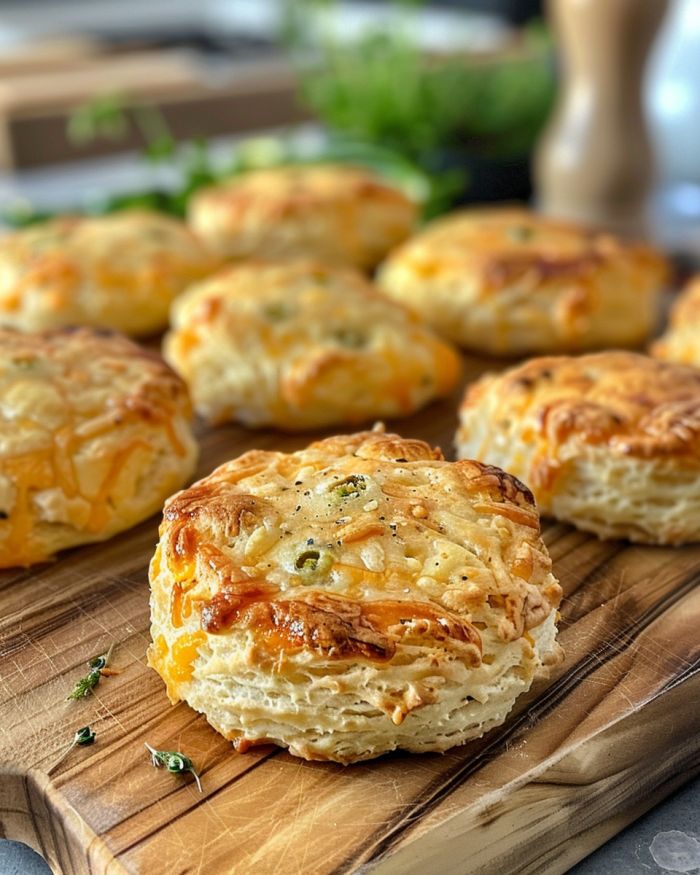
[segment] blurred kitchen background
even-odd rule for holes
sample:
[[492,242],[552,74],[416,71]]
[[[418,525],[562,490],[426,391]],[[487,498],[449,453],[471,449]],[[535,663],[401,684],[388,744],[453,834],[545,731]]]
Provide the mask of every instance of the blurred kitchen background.
[[[627,194],[649,207],[651,235],[675,251],[700,259],[700,0],[589,0],[568,5],[586,8],[594,46],[614,57],[611,69],[591,55],[592,82],[564,90],[570,46],[554,18],[568,0],[402,0],[151,0],[6,0],[0,3],[0,221],[7,226],[24,224],[57,210],[76,209],[98,212],[137,202],[181,214],[191,191],[207,182],[251,167],[280,162],[330,158],[371,164],[423,199],[428,217],[464,202],[537,199],[547,193],[543,179],[565,196],[569,179],[598,173],[606,192],[589,185],[601,202],[623,196],[600,168],[586,165],[592,149],[606,154],[608,177],[634,171],[626,182]],[[633,93],[637,84],[649,129],[649,161],[642,134],[625,135],[624,124],[605,148],[607,126],[635,110]],[[634,35],[640,7],[655,7],[645,35]],[[645,61],[638,83],[625,90],[619,83],[636,76],[634,52]],[[552,110],[558,100],[561,112],[552,147]],[[556,160],[566,163],[561,175],[547,176]],[[550,118],[550,140],[545,150],[541,136]],[[596,39],[595,27],[610,37]]]

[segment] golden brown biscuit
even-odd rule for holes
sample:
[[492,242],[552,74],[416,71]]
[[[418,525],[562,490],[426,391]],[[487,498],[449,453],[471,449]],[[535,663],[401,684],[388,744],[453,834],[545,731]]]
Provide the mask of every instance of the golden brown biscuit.
[[700,539],[700,371],[627,352],[609,352],[576,357],[546,357],[535,359],[499,375],[487,375],[468,388],[461,409],[461,423],[457,436],[458,455],[501,466],[529,485],[542,512],[604,538],[622,537],[643,543],[677,544]]
[[165,498],[182,486],[193,470],[198,451],[189,426],[191,408],[185,385],[158,357],[145,351],[119,335],[82,328],[27,334],[0,328],[0,567],[28,565],[50,558],[55,552],[79,544],[102,540],[137,523],[159,510]]
[[72,325],[107,327],[133,335],[143,335],[162,330],[167,324],[170,304],[190,283],[212,272],[219,264],[181,221],[159,214],[136,209],[98,217],[61,217],[12,233],[0,240],[0,324],[32,331]]
[[417,311],[446,338],[473,350],[500,355],[522,355],[543,352],[567,352],[614,346],[638,346],[646,340],[656,324],[659,294],[667,272],[665,260],[650,247],[624,243],[610,235],[586,230],[515,208],[470,209],[439,219],[391,254],[380,270],[378,282],[383,291]]
[[325,266],[316,262],[236,265],[191,289],[175,303],[172,320],[173,330],[165,337],[164,355],[188,383],[197,411],[214,424],[233,419],[251,426],[271,425],[290,430],[316,427],[337,423],[355,424],[372,419],[405,415],[455,387],[460,368],[459,355],[402,307],[382,297],[360,273],[350,269]]
[[312,257],[331,263],[371,269],[395,246],[409,236],[417,220],[417,206],[401,192],[366,170],[345,165],[314,165],[274,168],[249,172],[230,181],[198,192],[190,201],[188,218],[192,226],[213,249],[225,257],[235,259],[249,258],[280,259]]
[[152,634],[149,663],[165,680],[171,701],[185,700],[240,750],[270,740],[300,757],[350,763],[400,748],[415,751],[443,751],[502,723],[519,694],[528,689],[536,672],[559,657],[555,621],[561,590],[551,572],[551,562],[539,533],[539,520],[531,495],[518,481],[497,469],[474,462],[446,462],[441,453],[422,442],[374,432],[326,438],[294,454],[252,451],[222,466],[166,503],[158,548],[150,566]]
[[700,367],[700,274],[689,282],[676,300],[671,310],[669,324],[666,331],[651,347],[651,354],[655,357],[662,359]]

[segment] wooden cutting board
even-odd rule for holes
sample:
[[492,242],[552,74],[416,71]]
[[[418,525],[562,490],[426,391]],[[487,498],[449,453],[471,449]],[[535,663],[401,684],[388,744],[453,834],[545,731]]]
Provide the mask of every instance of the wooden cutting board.
[[[147,564],[156,540],[156,518],[111,541],[65,553],[55,564],[2,574],[0,584],[0,836],[22,840],[39,849],[57,873],[204,873],[284,873],[288,875],[359,872],[376,874],[561,873],[700,770],[700,545],[677,549],[607,544],[562,525],[545,525],[545,536],[564,590],[560,639],[566,651],[566,662],[519,703],[506,725],[446,755],[395,755],[352,767],[303,762],[275,748],[259,748],[240,756],[187,705],[169,706],[161,680],[145,664],[148,628]],[[310,439],[230,428],[201,431],[202,455],[198,475],[251,447],[294,449]],[[401,433],[437,443],[451,453],[457,397],[394,425]],[[190,754],[202,773],[202,796],[192,781],[152,769],[143,743]],[[115,677],[103,679],[90,699],[72,703],[65,699],[91,658],[114,644]],[[45,772],[78,728],[88,723],[98,732],[96,745],[75,749],[49,779]],[[486,365],[471,359],[467,370],[472,377]]]

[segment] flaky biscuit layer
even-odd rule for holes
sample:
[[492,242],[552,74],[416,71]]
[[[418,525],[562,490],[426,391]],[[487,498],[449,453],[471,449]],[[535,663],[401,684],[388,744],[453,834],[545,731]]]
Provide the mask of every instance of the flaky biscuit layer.
[[125,210],[113,214],[96,217],[61,217],[10,234],[0,240],[0,324],[31,331],[78,325],[112,328],[133,335],[144,335],[161,330],[166,326],[171,303],[189,284],[204,277],[218,266],[218,261],[179,220],[143,210]]
[[164,355],[189,385],[197,411],[212,423],[236,420],[251,426],[271,425],[290,430],[342,423],[352,424],[409,414],[437,397],[446,396],[455,386],[461,369],[457,353],[404,308],[382,297],[360,273],[346,268],[331,268],[313,260],[282,264],[249,263],[231,268],[192,288],[175,303],[171,329],[165,340]]
[[159,358],[118,335],[83,328],[27,334],[0,328],[0,567],[27,565],[50,558],[55,552],[79,544],[101,540],[134,525],[157,511],[170,494],[182,486],[193,470],[198,450],[189,426],[191,408],[185,385]]
[[197,192],[190,201],[188,218],[192,226],[212,248],[226,258],[239,259],[249,258],[286,259],[293,257],[311,257],[335,264],[371,269],[395,246],[408,237],[417,221],[418,207],[401,192],[367,170],[345,165],[311,165],[274,168],[248,172],[222,184]]
[[518,695],[529,687],[537,671],[558,658],[555,620],[561,592],[539,533],[539,520],[530,494],[518,481],[497,469],[474,462],[450,463],[425,443],[375,431],[324,439],[297,453],[250,451],[168,501],[150,571],[152,624],[149,663],[164,678],[171,700],[185,699],[240,749],[270,740],[305,758],[349,762],[370,758],[400,747],[412,751],[445,750],[503,721]]
[[437,220],[392,253],[381,268],[378,277],[380,289],[418,312],[443,336],[467,348],[491,354],[511,356],[548,352],[572,352],[614,346],[637,347],[645,342],[657,322],[660,291],[667,274],[666,261],[650,247],[622,242],[608,234],[589,231],[520,208],[467,209]]
[[639,542],[676,544],[700,539],[700,370],[658,361],[643,355],[617,351],[574,357],[544,357],[529,361],[502,374],[485,376],[468,388],[461,409],[457,442],[458,454],[501,466],[528,484],[543,512],[604,537],[624,537]]

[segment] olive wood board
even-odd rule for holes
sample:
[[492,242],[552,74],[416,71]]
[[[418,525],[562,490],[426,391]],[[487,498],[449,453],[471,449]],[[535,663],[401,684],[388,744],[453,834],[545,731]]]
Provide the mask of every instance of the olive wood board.
[[[445,755],[395,754],[354,766],[305,762],[269,745],[240,755],[186,704],[169,705],[161,679],[145,665],[149,623],[147,565],[157,540],[157,517],[107,542],[71,550],[49,565],[0,574],[0,836],[25,841],[42,853],[56,873],[163,873],[324,875],[357,872],[379,875],[562,873],[700,770],[700,546],[657,548],[602,541],[561,524],[545,523],[543,532],[564,590],[559,636],[566,653],[565,662],[521,699],[505,725]],[[295,450],[317,436],[245,431],[235,426],[200,430],[201,454],[198,475],[252,447]],[[451,458],[458,396],[390,426],[402,434],[438,443]],[[91,658],[113,644],[115,676],[104,678],[90,698],[77,702],[65,700]],[[202,795],[191,777],[181,778],[151,766],[143,743],[188,754],[201,772]],[[78,728],[88,724],[98,733],[94,746],[75,749],[49,777],[46,772]],[[490,367],[484,360],[469,359],[466,371],[469,378]]]

